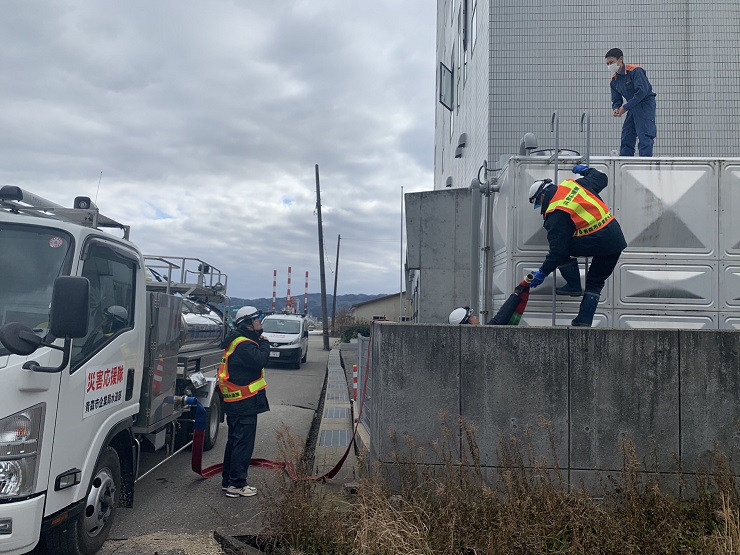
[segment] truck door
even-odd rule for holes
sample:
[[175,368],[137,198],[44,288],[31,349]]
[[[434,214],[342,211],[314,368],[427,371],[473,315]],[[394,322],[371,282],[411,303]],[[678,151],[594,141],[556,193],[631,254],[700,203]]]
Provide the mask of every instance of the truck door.
[[[144,325],[139,324],[144,308],[142,285],[137,286],[137,277],[140,272],[138,254],[124,246],[99,238],[91,238],[84,244],[78,273],[90,281],[90,316],[87,336],[73,341],[70,368],[62,373],[55,435],[46,514],[50,514],[86,496],[92,473],[108,432],[118,423],[138,412],[138,392],[143,366]],[[56,477],[75,468],[83,470],[80,485],[56,492],[51,491]],[[136,384],[129,384],[133,374],[136,378]]]

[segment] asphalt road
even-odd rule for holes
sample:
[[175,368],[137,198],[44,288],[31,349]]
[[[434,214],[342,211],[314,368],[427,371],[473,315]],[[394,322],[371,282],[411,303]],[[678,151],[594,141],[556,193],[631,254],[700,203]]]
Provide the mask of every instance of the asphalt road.
[[[103,555],[206,555],[222,553],[212,537],[213,529],[245,530],[245,534],[258,530],[261,516],[260,495],[250,498],[226,498],[220,488],[220,476],[205,480],[190,470],[191,451],[185,450],[136,483],[134,505],[132,509],[119,509],[111,536],[99,553]],[[267,369],[268,389],[267,393],[271,410],[258,417],[258,431],[254,457],[279,460],[276,432],[285,427],[301,446],[305,445],[316,410],[319,405],[327,367],[328,351],[323,351],[323,338],[319,335],[311,335],[307,360],[299,371],[271,364]],[[222,423],[216,447],[203,455],[203,467],[221,463],[226,440],[226,424]],[[269,487],[269,481],[273,480],[277,471],[252,467],[250,471],[250,483],[259,489]],[[160,453],[143,453],[142,458],[142,473],[159,463],[163,458]],[[44,551],[38,548],[33,552],[40,555]]]

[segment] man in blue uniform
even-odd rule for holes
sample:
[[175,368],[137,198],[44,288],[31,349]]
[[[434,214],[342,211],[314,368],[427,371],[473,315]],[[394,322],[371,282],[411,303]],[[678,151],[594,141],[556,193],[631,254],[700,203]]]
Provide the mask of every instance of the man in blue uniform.
[[608,51],[605,56],[607,65],[613,74],[610,85],[611,89],[612,107],[614,117],[621,117],[626,114],[622,129],[621,139],[620,156],[634,156],[637,139],[639,139],[639,157],[652,157],[654,140],[657,134],[656,121],[656,105],[655,94],[643,68],[636,65],[625,64],[622,51],[616,47]]

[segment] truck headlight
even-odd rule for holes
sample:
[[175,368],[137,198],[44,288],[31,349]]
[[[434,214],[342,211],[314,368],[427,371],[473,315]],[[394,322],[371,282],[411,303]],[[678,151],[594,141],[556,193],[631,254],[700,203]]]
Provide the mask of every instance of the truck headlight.
[[41,443],[45,410],[45,402],[0,420],[0,499],[5,498],[21,497],[33,493],[37,475],[37,465]]

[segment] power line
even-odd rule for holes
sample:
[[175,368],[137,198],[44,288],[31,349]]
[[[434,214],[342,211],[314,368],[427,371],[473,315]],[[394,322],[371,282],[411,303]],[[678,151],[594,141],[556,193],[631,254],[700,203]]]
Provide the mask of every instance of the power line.
[[362,242],[392,242],[396,243],[400,242],[400,239],[368,239],[358,238],[346,237],[343,239],[348,240],[352,240]]

